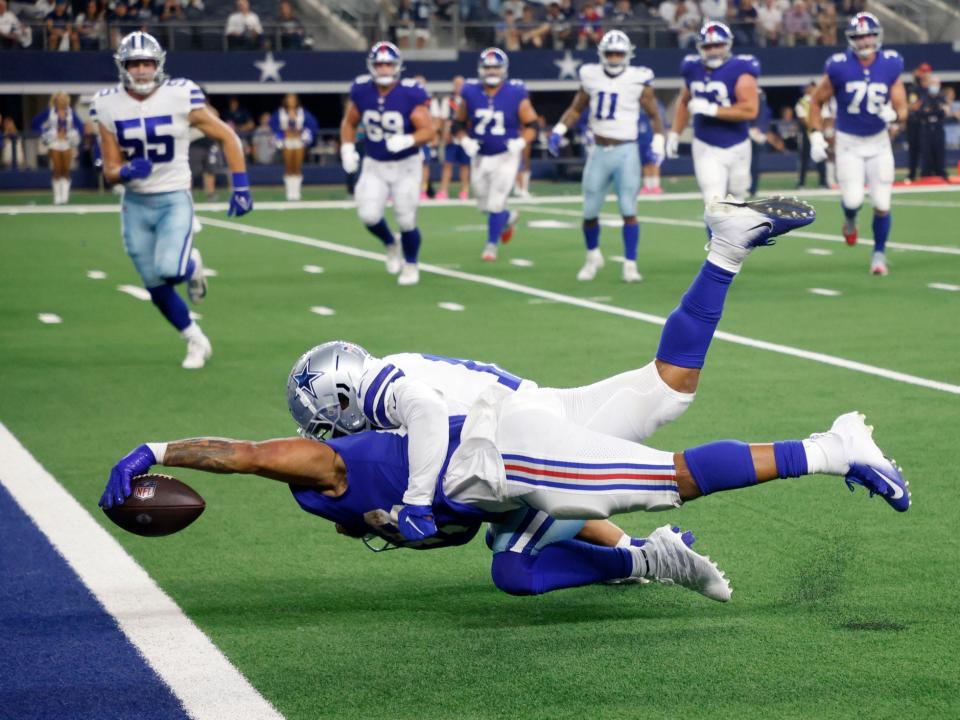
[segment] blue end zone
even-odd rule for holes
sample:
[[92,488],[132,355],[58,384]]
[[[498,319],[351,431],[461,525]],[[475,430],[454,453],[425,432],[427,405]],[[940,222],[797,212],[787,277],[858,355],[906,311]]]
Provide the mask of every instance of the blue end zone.
[[171,691],[150,668],[107,613],[4,488],[0,484],[0,718],[76,720],[131,720],[180,720],[188,717]]

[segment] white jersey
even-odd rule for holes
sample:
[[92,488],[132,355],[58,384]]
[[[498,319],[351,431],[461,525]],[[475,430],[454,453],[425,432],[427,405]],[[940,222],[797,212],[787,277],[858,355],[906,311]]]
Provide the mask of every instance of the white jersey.
[[588,121],[590,130],[596,135],[622,141],[635,141],[638,136],[639,115],[641,110],[640,99],[645,87],[653,84],[654,74],[649,68],[640,66],[629,66],[622,72],[615,76],[608,75],[601,64],[594,63],[582,65],[579,70],[581,87],[590,97]]
[[410,504],[424,505],[432,502],[439,473],[445,460],[449,441],[448,417],[465,415],[483,391],[489,387],[498,384],[511,391],[537,388],[536,384],[508,373],[494,364],[417,353],[402,353],[371,360],[365,368],[358,385],[358,400],[365,415],[374,427],[383,429],[406,428],[409,438],[410,481],[403,502]]
[[126,159],[144,158],[154,163],[149,177],[128,182],[126,188],[139,193],[159,193],[190,189],[192,184],[188,151],[190,140],[190,127],[188,117],[193,110],[204,107],[205,101],[202,93],[195,83],[186,79],[168,79],[144,100],[137,100],[121,85],[101,90],[94,96],[91,108],[91,117],[115,136]]

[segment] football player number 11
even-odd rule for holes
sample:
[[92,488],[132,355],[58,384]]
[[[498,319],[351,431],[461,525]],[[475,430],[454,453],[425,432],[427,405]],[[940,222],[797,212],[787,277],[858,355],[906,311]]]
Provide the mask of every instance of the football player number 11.
[[[145,158],[155,163],[169,162],[173,159],[174,151],[174,136],[161,134],[161,129],[165,126],[173,124],[173,119],[171,115],[166,115],[115,121],[117,142],[125,152],[128,160]],[[145,140],[136,136],[144,134]]]
[[604,91],[598,91],[597,96],[596,107],[594,116],[596,120],[610,120],[614,119],[617,103],[618,93],[608,93]]

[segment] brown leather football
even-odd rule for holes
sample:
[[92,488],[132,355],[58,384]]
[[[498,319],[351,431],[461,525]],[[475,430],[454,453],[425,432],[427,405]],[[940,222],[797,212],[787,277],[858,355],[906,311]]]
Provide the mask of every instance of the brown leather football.
[[205,508],[205,500],[189,486],[173,477],[163,474],[151,473],[135,477],[131,482],[131,494],[124,503],[103,511],[116,524],[129,532],[146,537],[166,536],[183,530],[201,515]]

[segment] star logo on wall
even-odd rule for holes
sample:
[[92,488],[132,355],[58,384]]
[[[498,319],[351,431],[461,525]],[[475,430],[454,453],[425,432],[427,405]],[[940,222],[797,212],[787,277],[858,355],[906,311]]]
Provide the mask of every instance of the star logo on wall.
[[576,79],[578,68],[583,62],[573,57],[571,51],[567,50],[564,54],[563,58],[552,62],[559,67],[559,79],[569,78]]
[[264,60],[260,61],[255,61],[254,64],[260,71],[260,75],[259,82],[266,82],[270,80],[278,82],[281,82],[280,71],[286,63],[275,59],[272,52],[267,52]]

